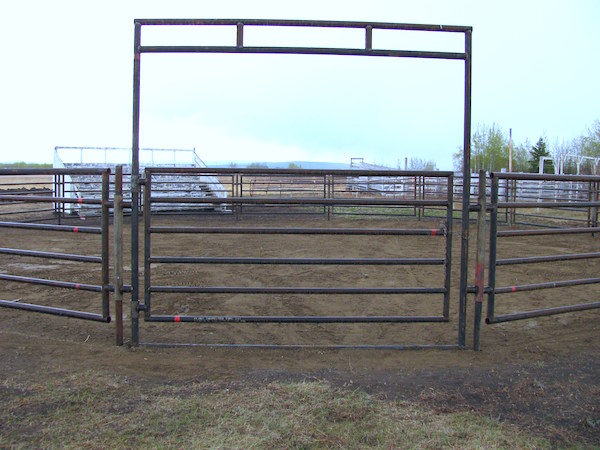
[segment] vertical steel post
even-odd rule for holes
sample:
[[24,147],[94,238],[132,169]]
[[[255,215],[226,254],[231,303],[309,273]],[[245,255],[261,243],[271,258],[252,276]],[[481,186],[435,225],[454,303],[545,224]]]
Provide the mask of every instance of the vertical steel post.
[[134,68],[133,91],[133,115],[131,181],[131,199],[132,203],[131,224],[131,284],[132,288],[131,297],[131,327],[132,345],[136,346],[139,345],[139,259],[138,255],[139,249],[139,226],[138,222],[139,218],[139,196],[140,192],[139,177],[139,138],[140,106],[140,56],[141,34],[141,24],[135,21],[134,40]]
[[372,27],[373,26],[369,25],[366,27],[365,34],[365,49],[368,50],[372,50]]
[[102,289],[102,314],[104,319],[108,319],[110,315],[109,300],[109,287],[110,281],[109,276],[109,205],[109,191],[110,169],[108,169],[102,172],[101,215],[101,249],[102,261],[101,265]]
[[461,232],[461,263],[460,282],[458,346],[463,349],[466,344],[467,285],[468,258],[469,242],[469,217],[470,195],[470,171],[471,149],[471,88],[472,66],[472,29],[465,31],[465,49],[466,57],[465,61],[464,100],[464,122],[463,145],[463,186]]
[[122,166],[118,165],[116,169],[114,191],[113,218],[114,248],[114,278],[115,312],[116,318],[115,322],[116,332],[116,345],[120,346],[123,345],[123,251],[123,205],[122,182]]
[[243,46],[243,30],[244,26],[243,23],[237,23],[237,28],[236,45],[238,48],[242,48]]
[[[335,198],[336,196],[336,191],[335,184],[336,182],[335,177],[336,179],[335,175],[332,175],[332,198]],[[332,205],[332,215],[335,215],[335,205]]]
[[[594,181],[596,182],[591,182],[592,186],[592,202],[598,202],[599,196],[600,182]],[[591,212],[591,227],[598,227],[598,212],[599,208],[597,206],[593,206]],[[592,237],[594,237],[596,233],[592,233]]]
[[484,270],[486,226],[486,174],[484,170],[480,170],[479,175],[479,191],[478,202],[477,225],[477,238],[476,236],[477,249],[475,267],[475,284],[476,292],[474,312],[473,350],[480,351],[481,320],[482,316],[482,306],[484,290]]
[[488,267],[488,283],[489,287],[487,308],[486,321],[492,321],[494,317],[495,297],[496,262],[497,252],[497,224],[498,202],[498,177],[492,174],[491,197],[490,228],[489,260]]
[[147,320],[151,314],[151,308],[150,289],[151,279],[150,270],[151,266],[150,262],[151,252],[151,235],[150,231],[151,225],[151,205],[152,173],[146,168],[145,173],[144,198],[143,202],[145,206],[144,219],[144,302],[144,320]]
[[451,283],[451,273],[452,245],[453,231],[452,233],[453,219],[453,176],[449,175],[447,182],[447,197],[448,201],[445,231],[446,246],[445,259],[445,280],[444,285],[445,291],[444,298],[443,313],[444,319],[449,320],[449,303]]

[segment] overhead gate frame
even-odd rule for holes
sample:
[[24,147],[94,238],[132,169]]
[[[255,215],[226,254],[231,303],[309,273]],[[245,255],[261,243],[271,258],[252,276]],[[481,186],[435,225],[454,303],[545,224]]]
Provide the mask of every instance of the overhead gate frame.
[[[139,314],[146,306],[140,302],[138,225],[139,213],[138,203],[143,182],[139,177],[140,98],[141,55],[145,53],[208,53],[332,55],[460,60],[464,61],[464,115],[463,138],[463,184],[461,232],[461,266],[457,346],[461,348],[465,347],[467,278],[467,267],[469,232],[470,173],[471,117],[471,77],[472,27],[464,26],[431,25],[415,24],[368,22],[289,20],[238,19],[135,19],[134,24],[133,128],[132,147],[132,174],[131,181],[132,203],[132,279],[131,320],[133,345],[139,345]],[[361,29],[365,31],[365,48],[282,47],[274,46],[244,46],[244,27],[293,27],[352,29]],[[141,33],[143,26],[225,26],[236,27],[236,45],[228,46],[162,46],[158,45],[142,46]],[[463,52],[449,52],[377,49],[373,47],[373,30],[392,30],[419,31],[437,33],[459,33],[464,35],[465,47]]]

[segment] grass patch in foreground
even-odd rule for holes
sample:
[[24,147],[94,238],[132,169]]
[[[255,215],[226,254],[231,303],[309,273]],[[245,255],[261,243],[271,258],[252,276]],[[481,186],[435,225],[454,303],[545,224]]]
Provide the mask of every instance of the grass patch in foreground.
[[467,413],[440,414],[409,403],[379,399],[363,392],[340,389],[323,382],[297,383],[272,383],[264,386],[224,389],[208,383],[182,383],[145,388],[123,377],[109,377],[87,374],[72,376],[45,384],[31,385],[15,380],[5,380],[0,387],[0,447],[89,448],[272,448],[513,448],[551,448],[548,441],[526,435],[516,428]]

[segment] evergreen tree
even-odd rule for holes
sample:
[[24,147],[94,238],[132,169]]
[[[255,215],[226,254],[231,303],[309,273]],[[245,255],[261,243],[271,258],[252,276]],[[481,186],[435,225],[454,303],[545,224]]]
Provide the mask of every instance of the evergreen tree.
[[[530,152],[529,168],[529,172],[536,173],[539,171],[539,163],[541,157],[550,157],[550,153],[547,149],[546,143],[541,136],[538,141],[532,148]],[[544,173],[554,173],[554,165],[552,161],[545,161],[544,166]]]

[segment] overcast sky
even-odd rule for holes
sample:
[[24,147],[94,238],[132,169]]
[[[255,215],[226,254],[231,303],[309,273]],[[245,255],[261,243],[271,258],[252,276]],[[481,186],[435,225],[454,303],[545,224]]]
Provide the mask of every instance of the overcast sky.
[[[0,140],[1,161],[51,162],[55,145],[131,147],[133,47],[133,18],[252,18],[346,20],[463,25],[473,26],[473,126],[496,123],[519,143],[544,136],[550,141],[569,140],[583,133],[600,114],[600,2],[595,0],[546,1],[325,1],[127,1],[22,1],[1,1]],[[454,61],[328,56],[250,55],[146,55],[142,55],[141,147],[194,148],[205,161],[279,161],[302,160],[349,162],[350,157],[363,157],[370,162],[394,166],[412,156],[436,162],[439,169],[452,169],[452,155],[462,143],[464,62]],[[364,31],[310,30],[245,30],[245,44],[364,47]],[[375,31],[373,37],[373,48],[464,51],[463,35]],[[235,28],[211,29],[207,32],[143,28],[142,44],[235,44]]]

